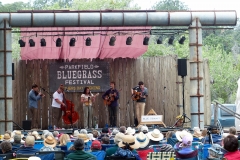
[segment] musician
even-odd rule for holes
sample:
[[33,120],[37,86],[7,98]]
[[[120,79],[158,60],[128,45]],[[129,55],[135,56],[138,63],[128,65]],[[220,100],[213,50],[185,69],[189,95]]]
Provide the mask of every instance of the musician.
[[84,127],[86,128],[90,127],[91,129],[92,125],[92,119],[93,115],[92,108],[92,103],[95,99],[95,97],[90,91],[89,87],[85,87],[84,90],[83,94],[81,96],[81,102],[83,103],[84,119]]
[[32,87],[32,88],[29,93],[28,95],[29,105],[29,109],[31,113],[32,117],[32,122],[31,127],[32,129],[35,128],[37,129],[38,127],[38,118],[37,120],[38,115],[37,117],[38,104],[37,104],[40,99],[45,96],[45,95],[40,92],[39,91],[38,85],[37,84],[33,84]]
[[144,84],[141,80],[138,84],[139,85],[131,89],[131,92],[134,97],[134,92],[136,92],[140,93],[140,97],[139,98],[136,102],[135,108],[136,112],[136,116],[139,124],[141,121],[141,116],[144,115],[145,107],[146,99],[148,96],[148,90],[145,86],[144,88]]
[[58,89],[58,90],[54,92],[53,96],[52,105],[52,109],[53,121],[52,119],[53,126],[60,127],[60,120],[62,116],[61,104],[64,107],[66,107],[65,103],[63,103],[64,98],[65,94],[64,90],[64,86],[61,84]]
[[110,126],[115,127],[117,123],[117,114],[118,104],[117,100],[119,99],[119,94],[118,90],[115,89],[115,82],[110,82],[110,89],[107,90],[102,96],[102,98],[106,101],[110,102],[110,104],[108,105],[109,119]]

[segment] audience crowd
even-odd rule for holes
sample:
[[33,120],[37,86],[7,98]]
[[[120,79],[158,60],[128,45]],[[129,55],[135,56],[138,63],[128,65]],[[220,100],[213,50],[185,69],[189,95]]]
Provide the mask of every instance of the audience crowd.
[[[149,153],[160,152],[172,152],[177,158],[189,158],[196,157],[203,158],[198,148],[202,145],[211,143],[215,147],[209,153],[209,157],[213,158],[220,155],[214,154],[214,149],[219,151],[215,153],[220,153],[219,147],[221,149],[222,157],[228,160],[240,159],[240,153],[238,147],[238,136],[235,128],[233,127],[229,128],[229,133],[220,134],[216,128],[210,128],[201,131],[198,127],[194,127],[192,132],[185,130],[168,131],[165,135],[158,129],[153,129],[150,131],[147,126],[140,126],[135,129],[130,127],[121,126],[121,127],[112,129],[108,128],[103,128],[100,132],[96,130],[91,130],[87,131],[86,129],[74,130],[71,135],[62,133],[58,131],[51,132],[47,130],[43,130],[41,135],[36,131],[29,132],[27,135],[23,135],[20,131],[6,131],[4,135],[1,137],[0,152],[2,154],[11,154],[15,156],[19,154],[33,155],[37,152],[42,152],[47,151],[51,152],[58,151],[65,151],[65,159],[78,160],[86,160],[84,159],[93,160],[103,160],[110,156],[114,156],[126,158],[133,157],[137,160],[146,160]],[[42,144],[41,149],[37,144]]]

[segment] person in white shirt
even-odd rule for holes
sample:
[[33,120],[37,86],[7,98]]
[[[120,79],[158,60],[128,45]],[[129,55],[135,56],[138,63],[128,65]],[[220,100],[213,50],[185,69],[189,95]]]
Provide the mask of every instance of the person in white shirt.
[[81,96],[81,102],[83,103],[84,119],[84,127],[86,128],[90,127],[91,129],[92,125],[92,118],[93,114],[92,107],[92,103],[95,99],[95,97],[90,91],[89,87],[85,87],[84,90],[83,94]]
[[57,91],[55,91],[53,95],[52,106],[52,113],[53,117],[52,122],[53,122],[53,126],[56,126],[58,128],[60,125],[60,120],[62,116],[62,112],[61,105],[64,107],[66,107],[66,106],[63,102],[65,92],[64,94],[64,86],[61,84]]

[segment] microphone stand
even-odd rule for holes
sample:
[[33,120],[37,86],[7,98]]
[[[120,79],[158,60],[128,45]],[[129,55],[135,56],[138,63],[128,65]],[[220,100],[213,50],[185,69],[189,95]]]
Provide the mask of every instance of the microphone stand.
[[163,101],[163,105],[164,115],[164,124],[166,122],[165,119],[166,119],[165,116],[166,118],[165,113],[165,91],[166,87],[164,85],[164,97],[162,103]]

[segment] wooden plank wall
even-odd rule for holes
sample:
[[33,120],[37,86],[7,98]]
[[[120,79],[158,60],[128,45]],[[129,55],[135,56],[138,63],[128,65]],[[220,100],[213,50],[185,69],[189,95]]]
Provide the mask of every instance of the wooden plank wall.
[[[178,76],[177,71],[177,55],[172,55],[168,56],[133,59],[124,59],[120,58],[116,59],[106,59],[110,64],[110,81],[116,81],[116,88],[120,90],[119,111],[118,115],[120,115],[117,122],[118,126],[124,125],[127,126],[133,126],[134,104],[131,99],[131,88],[137,85],[140,80],[144,82],[149,91],[149,96],[147,100],[145,112],[146,113],[153,108],[157,114],[165,115],[164,122],[167,126],[172,126],[175,121],[175,117],[180,114],[181,108],[177,107],[182,104],[181,94],[182,96],[181,83],[181,77]],[[21,125],[23,120],[31,119],[28,109],[28,102],[27,97],[33,83],[36,83],[45,88],[47,92],[49,89],[49,82],[48,65],[56,61],[54,60],[43,60],[23,61],[15,61],[15,79],[13,82],[13,109],[14,121]],[[52,113],[52,109],[51,104],[52,100],[46,92],[42,92],[47,96],[39,102],[38,120],[39,118],[39,128],[46,129],[51,125]],[[103,127],[107,122],[106,115],[106,111],[101,98],[102,93],[99,94],[93,106],[94,110],[93,117],[97,120],[99,127]],[[83,127],[83,112],[82,105],[80,102],[80,97],[82,93],[66,93],[68,98],[75,104],[75,110],[79,113],[80,117],[79,121],[74,126],[79,128]],[[185,93],[186,99],[186,111],[189,116],[190,112],[189,103],[190,103],[189,92],[189,78],[186,77]],[[75,60],[71,61],[80,63],[88,60]],[[207,68],[204,75],[209,74]],[[66,128],[70,126],[62,125]]]

